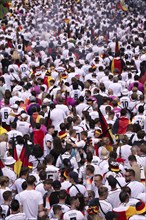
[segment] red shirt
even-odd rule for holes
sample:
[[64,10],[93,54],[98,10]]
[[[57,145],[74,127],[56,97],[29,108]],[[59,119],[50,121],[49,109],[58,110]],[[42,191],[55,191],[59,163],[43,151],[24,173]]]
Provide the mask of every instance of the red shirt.
[[34,140],[34,144],[39,144],[42,150],[44,151],[43,141],[44,137],[45,136],[43,131],[41,130],[34,130],[33,134],[34,134],[33,138]]

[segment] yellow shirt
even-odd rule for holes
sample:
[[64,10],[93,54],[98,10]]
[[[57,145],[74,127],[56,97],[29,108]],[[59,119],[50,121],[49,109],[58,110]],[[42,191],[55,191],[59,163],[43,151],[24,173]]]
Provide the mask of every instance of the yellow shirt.
[[8,131],[1,126],[0,127],[0,135],[1,135],[8,132]]

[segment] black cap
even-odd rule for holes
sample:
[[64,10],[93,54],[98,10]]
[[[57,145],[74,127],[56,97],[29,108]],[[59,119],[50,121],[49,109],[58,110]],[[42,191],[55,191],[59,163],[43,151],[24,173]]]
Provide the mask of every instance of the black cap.
[[53,181],[52,185],[54,189],[60,189],[61,188],[61,184],[60,181],[56,180],[54,181]]
[[69,177],[73,179],[77,184],[78,182],[78,174],[76,172],[72,171],[69,173]]
[[94,198],[96,199],[92,199],[89,203],[89,206],[99,206],[99,199],[98,198]]
[[105,219],[108,220],[113,220],[115,218],[119,217],[118,213],[117,213],[110,211],[105,214]]

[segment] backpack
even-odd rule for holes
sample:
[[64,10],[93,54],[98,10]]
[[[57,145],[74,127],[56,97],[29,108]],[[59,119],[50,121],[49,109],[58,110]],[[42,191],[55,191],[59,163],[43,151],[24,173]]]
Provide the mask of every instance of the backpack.
[[[61,166],[60,169],[64,169],[65,167],[63,161],[62,155],[60,154],[60,159],[61,159]],[[72,157],[72,155],[69,158],[66,158],[67,159],[71,160]],[[64,159],[65,159],[65,158]]]

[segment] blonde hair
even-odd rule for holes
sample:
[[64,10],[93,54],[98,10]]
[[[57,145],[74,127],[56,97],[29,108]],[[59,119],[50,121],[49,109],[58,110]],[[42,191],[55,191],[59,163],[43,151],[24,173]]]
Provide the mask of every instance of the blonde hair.
[[88,220],[103,220],[105,219],[101,217],[97,214],[93,214],[95,215],[88,215]]
[[0,135],[0,142],[8,142],[8,134],[4,133]]

